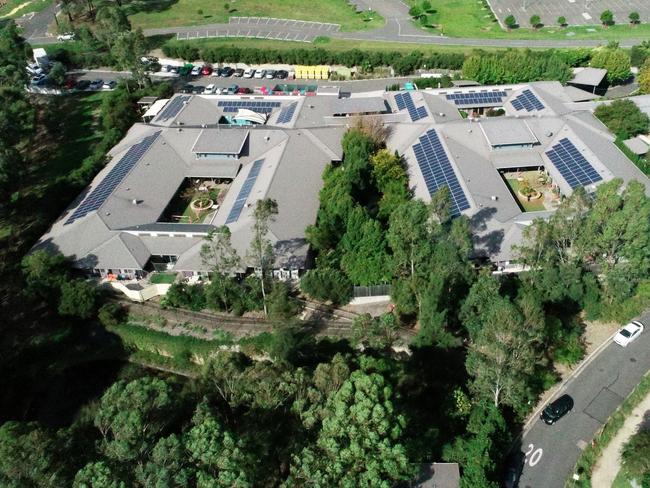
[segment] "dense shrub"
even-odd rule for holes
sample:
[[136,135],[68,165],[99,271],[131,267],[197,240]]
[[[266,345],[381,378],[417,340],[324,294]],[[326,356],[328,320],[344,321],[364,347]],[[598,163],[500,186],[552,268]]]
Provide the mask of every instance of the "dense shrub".
[[641,134],[647,133],[650,123],[650,118],[643,112],[638,107],[632,100],[616,100],[609,104],[603,104],[598,106],[595,111],[595,115],[618,137],[622,139],[626,139]]
[[204,288],[200,285],[189,285],[185,283],[176,283],[171,286],[161,303],[164,307],[185,308],[196,311],[200,311],[206,307],[206,298]]
[[392,51],[363,51],[356,49],[344,51],[333,51],[320,48],[310,49],[299,48],[282,50],[268,49],[242,48],[234,46],[213,46],[199,47],[188,42],[169,42],[162,47],[165,56],[192,61],[200,58],[208,63],[231,62],[238,62],[250,64],[272,63],[317,65],[319,64],[374,67],[379,66],[393,66],[399,74],[407,74],[425,65],[432,69],[461,69],[465,57],[464,53],[437,53],[425,54],[416,50],[406,55],[402,52]]
[[317,268],[307,272],[302,278],[300,284],[302,291],[314,298],[318,300],[325,301],[329,300],[336,305],[348,303],[352,296],[352,285],[348,278],[339,270],[327,268]]
[[477,52],[468,57],[463,64],[463,76],[468,79],[474,80],[482,84],[499,84],[546,80],[558,80],[565,83],[571,76],[571,70],[563,58],[554,51],[548,51],[544,53],[534,53],[528,50],[509,50],[504,53],[493,53]]

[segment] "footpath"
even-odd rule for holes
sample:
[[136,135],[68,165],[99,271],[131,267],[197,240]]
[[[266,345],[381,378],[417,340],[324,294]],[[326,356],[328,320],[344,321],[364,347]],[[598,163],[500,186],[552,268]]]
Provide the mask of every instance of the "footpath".
[[615,479],[621,468],[621,452],[623,447],[631,437],[636,433],[643,422],[644,422],[645,414],[650,411],[650,393],[645,398],[630,414],[626,419],[625,422],[616,435],[602,452],[600,458],[594,468],[591,479],[591,483],[594,488],[607,488],[612,486]]

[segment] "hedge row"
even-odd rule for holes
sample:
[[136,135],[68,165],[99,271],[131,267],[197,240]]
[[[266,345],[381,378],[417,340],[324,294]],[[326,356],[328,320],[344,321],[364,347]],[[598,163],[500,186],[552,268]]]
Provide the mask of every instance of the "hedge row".
[[274,63],[282,64],[331,65],[360,66],[368,67],[385,66],[393,66],[400,74],[407,74],[423,66],[434,69],[445,69],[456,70],[462,67],[465,57],[463,53],[446,52],[427,54],[418,51],[414,51],[406,55],[402,52],[390,51],[363,51],[356,49],[341,51],[332,51],[321,48],[309,49],[300,48],[283,50],[267,49],[243,48],[232,46],[200,46],[187,42],[171,42],[164,45],[162,49],[166,56],[191,61],[201,59],[210,63],[226,62],[230,63],[239,62],[249,64]]

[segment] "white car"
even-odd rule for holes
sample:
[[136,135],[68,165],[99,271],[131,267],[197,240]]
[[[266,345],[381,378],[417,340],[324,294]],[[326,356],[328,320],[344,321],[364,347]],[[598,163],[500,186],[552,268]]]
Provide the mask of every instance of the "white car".
[[194,76],[198,76],[201,74],[202,66],[194,66],[191,71],[191,75]]
[[246,69],[243,75],[244,78],[252,78],[255,73],[255,71],[253,68],[250,68]]
[[210,84],[208,85],[207,85],[204,91],[204,94],[214,94],[216,89],[215,84]]
[[254,78],[259,79],[260,79],[264,78],[266,74],[266,70],[261,69],[257,69],[259,70],[255,71]]
[[270,79],[271,79],[275,78],[276,72],[276,70],[272,70],[266,70],[265,74],[265,78]]
[[66,32],[68,33],[63,33],[58,35],[57,38],[58,41],[70,41],[75,39],[75,33],[71,32]]
[[26,69],[28,74],[31,74],[32,76],[36,76],[40,75],[44,73],[42,69],[38,65],[34,64],[29,64],[31,65],[27,65]]
[[618,344],[623,347],[625,347],[640,336],[644,329],[644,325],[638,321],[632,321],[626,325],[618,331],[614,338],[614,342]]

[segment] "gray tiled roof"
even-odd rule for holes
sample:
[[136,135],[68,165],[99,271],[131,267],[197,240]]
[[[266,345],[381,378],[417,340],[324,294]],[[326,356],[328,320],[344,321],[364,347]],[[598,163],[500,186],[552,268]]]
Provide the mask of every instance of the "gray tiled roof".
[[200,133],[195,142],[191,152],[196,153],[223,154],[239,155],[249,135],[249,130],[207,130],[203,129]]
[[[322,173],[328,162],[342,158],[341,138],[352,121],[349,117],[331,117],[341,106],[366,111],[368,107],[387,103],[393,113],[376,116],[387,127],[386,147],[403,155],[416,198],[431,199],[411,147],[423,133],[435,127],[471,206],[465,212],[472,226],[477,253],[498,261],[510,261],[526,225],[537,215],[521,211],[498,170],[520,167],[545,167],[566,195],[571,191],[544,153],[563,136],[569,138],[606,181],[614,177],[642,181],[650,195],[650,180],[614,146],[614,138],[591,112],[596,102],[574,103],[569,93],[558,82],[540,82],[527,85],[504,86],[509,100],[528,87],[544,103],[545,109],[534,113],[516,113],[506,100],[506,116],[474,122],[461,117],[457,108],[446,100],[442,89],[411,92],[416,106],[426,105],[429,116],[413,124],[405,111],[398,111],[392,93],[377,92],[342,100],[332,95],[305,97],[272,97],[285,105],[298,101],[293,119],[287,127],[274,127],[275,112],[264,127],[220,128],[214,126],[220,113],[215,96],[192,96],[176,118],[161,125],[135,124],[110,153],[111,161],[53,225],[35,247],[59,251],[73,259],[79,267],[131,268],[144,265],[150,255],[178,255],[177,270],[203,270],[200,253],[205,233],[224,223],[255,160],[265,161],[237,220],[229,224],[234,248],[245,258],[250,244],[253,209],[259,199],[267,197],[277,200],[280,213],[270,227],[269,237],[277,250],[277,266],[304,267],[308,249],[304,228],[315,221],[319,205],[318,195],[322,185]],[[234,177],[211,221],[199,225],[156,222],[185,178],[223,178]],[[97,186],[126,151],[135,143],[158,129],[163,132],[97,211],[64,226],[66,219],[89,191]],[[238,159],[198,159],[192,149],[235,151],[242,148]],[[515,147],[494,150],[488,141],[499,144],[537,143],[531,148]],[[650,98],[634,97],[635,101],[650,108]]]

